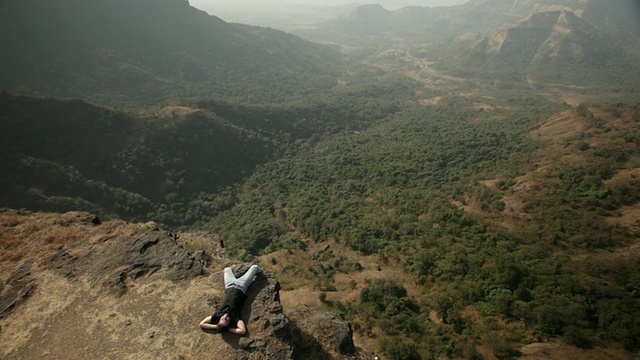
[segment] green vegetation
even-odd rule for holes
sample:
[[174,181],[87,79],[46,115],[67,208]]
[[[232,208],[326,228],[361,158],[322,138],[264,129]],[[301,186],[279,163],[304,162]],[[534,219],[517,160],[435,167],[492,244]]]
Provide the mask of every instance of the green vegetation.
[[3,116],[0,152],[5,160],[2,165],[2,182],[9,191],[1,193],[4,206],[25,207],[59,211],[75,208],[74,202],[82,209],[90,209],[103,217],[117,216],[133,220],[147,220],[153,218],[170,225],[192,223],[230,206],[232,202],[228,188],[240,181],[259,163],[269,160],[277,150],[275,146],[251,133],[227,123],[222,119],[196,112],[182,117],[169,117],[154,115],[142,117],[97,107],[78,101],[63,101],[0,95],[0,104]]
[[[370,254],[386,248],[402,248],[415,241],[414,234],[425,224],[419,219],[422,214],[437,214],[454,207],[445,203],[448,196],[455,196],[469,180],[478,174],[495,172],[506,165],[516,170],[523,160],[512,155],[529,151],[534,144],[518,134],[518,127],[532,120],[524,118],[515,119],[507,124],[498,124],[485,118],[485,114],[471,108],[470,104],[460,99],[454,99],[437,107],[428,108],[418,107],[407,108],[365,132],[343,132],[325,139],[311,140],[301,145],[299,150],[261,168],[246,183],[240,206],[227,213],[220,215],[213,224],[215,230],[229,235],[232,245],[257,254],[263,247],[247,246],[242,239],[256,238],[251,227],[273,227],[279,236],[286,235],[288,226],[293,226],[318,241],[334,238],[342,239],[359,251]],[[246,227],[244,221],[237,221],[237,217],[251,220],[252,226]],[[471,121],[479,116],[479,122]]]
[[[0,194],[4,206],[25,207],[59,211],[76,208],[91,210],[103,217],[117,216],[132,220],[154,220],[172,227],[185,226],[210,221],[217,213],[233,206],[236,201],[234,188],[255,171],[256,167],[295,149],[296,143],[319,134],[330,134],[349,129],[363,129],[399,110],[399,103],[380,99],[362,93],[370,93],[377,85],[350,90],[341,96],[319,97],[305,103],[299,102],[283,105],[249,107],[211,100],[197,102],[202,109],[185,115],[159,112],[140,115],[98,107],[76,100],[39,99],[0,94],[0,107],[3,115],[0,151],[4,157],[2,182],[9,191]],[[379,91],[410,92],[412,85],[391,81]]]
[[[537,192],[518,193],[519,178],[533,170],[544,143],[534,141],[528,134],[544,119],[567,108],[521,92],[503,92],[492,103],[493,111],[478,110],[473,103],[488,100],[448,97],[435,106],[421,106],[386,100],[366,86],[357,91],[278,106],[243,106],[215,100],[199,100],[201,110],[183,115],[134,115],[76,102],[2,95],[2,168],[2,205],[55,211],[88,210],[106,218],[116,216],[131,220],[153,220],[170,227],[194,225],[218,235],[232,255],[248,258],[278,250],[307,251],[310,244],[334,239],[359,253],[377,255],[382,263],[398,265],[421,288],[417,296],[410,296],[401,284],[384,281],[350,282],[350,290],[362,287],[358,303],[327,300],[327,292],[337,291],[334,276],[362,271],[362,265],[328,248],[313,254],[303,269],[285,263],[287,272],[321,291],[320,301],[343,313],[365,336],[380,332],[379,349],[393,359],[434,358],[441,355],[480,358],[473,344],[484,343],[498,356],[512,356],[520,344],[538,339],[560,338],[573,345],[586,348],[614,340],[635,351],[640,325],[633,315],[640,311],[639,285],[640,263],[636,256],[605,260],[634,238],[630,229],[601,221],[640,200],[640,182],[632,177],[625,181],[610,181],[620,171],[637,162],[638,134],[616,131],[585,104],[574,111],[591,129],[563,141],[565,150],[587,157],[589,161],[574,163],[555,162],[536,176]],[[597,108],[615,119],[632,118],[637,106],[618,104]],[[506,218],[509,196],[520,196],[527,221]],[[412,92],[410,84],[390,81],[385,91]],[[493,223],[492,219],[516,222],[510,232]],[[452,203],[476,205],[477,211],[464,211]],[[496,180],[493,187],[478,183],[484,180]]]
[[[539,118],[518,117],[499,123],[464,100],[453,98],[436,107],[408,107],[364,132],[347,132],[303,143],[298,151],[259,168],[246,182],[238,206],[220,214],[206,227],[226,236],[229,250],[247,255],[265,253],[281,248],[304,249],[306,244],[296,232],[316,241],[335,239],[364,254],[377,254],[382,260],[401,264],[423,287],[421,298],[411,299],[398,284],[368,283],[357,304],[332,303],[321,297],[322,302],[336,307],[357,323],[365,334],[379,327],[389,339],[401,336],[404,342],[381,340],[382,350],[393,359],[430,358],[441,355],[480,358],[471,344],[479,342],[488,343],[496,355],[511,356],[522,341],[558,337],[581,348],[614,339],[631,349],[640,328],[632,315],[640,305],[636,287],[627,285],[640,269],[637,257],[629,258],[624,265],[607,268],[595,252],[584,260],[572,258],[569,253],[622,247],[634,236],[627,229],[599,220],[640,199],[636,179],[622,183],[608,182],[617,171],[624,168],[638,148],[633,137],[626,136],[610,146],[581,149],[579,137],[568,142],[591,159],[585,164],[568,164],[550,169],[539,182],[544,191],[523,195],[528,221],[518,223],[516,230],[508,232],[452,205],[449,200],[464,202],[471,194],[485,215],[499,218],[505,210],[504,196],[514,193],[515,179],[530,170],[537,145],[523,131],[532,127]],[[508,102],[542,118],[562,108],[541,101],[523,102],[513,93]],[[499,179],[493,189],[476,183],[486,178]],[[473,311],[484,318],[485,326],[471,320]],[[433,323],[428,310],[434,310],[443,323]],[[509,329],[509,336],[497,336],[498,329]],[[608,134],[596,121],[592,129]],[[330,287],[319,285],[318,290],[331,291]],[[516,323],[527,323],[527,329],[519,328]],[[630,106],[617,109],[629,114]]]

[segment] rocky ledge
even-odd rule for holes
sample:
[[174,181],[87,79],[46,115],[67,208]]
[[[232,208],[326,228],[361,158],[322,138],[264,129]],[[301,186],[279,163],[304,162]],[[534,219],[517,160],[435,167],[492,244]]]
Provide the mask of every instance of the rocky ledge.
[[[24,251],[11,263],[5,263],[4,279],[0,283],[0,335],[0,358],[29,358],[45,356],[52,358],[83,358],[87,357],[191,359],[210,353],[224,353],[225,358],[231,360],[270,359],[358,359],[350,324],[338,316],[305,306],[285,311],[280,300],[280,283],[267,269],[253,280],[242,314],[249,330],[246,336],[202,332],[196,324],[219,305],[224,294],[222,270],[231,261],[218,257],[214,259],[203,251],[192,254],[179,243],[176,235],[157,228],[116,221],[101,222],[90,214],[82,213],[64,214],[0,213],[0,228],[15,244],[22,242]],[[237,276],[241,276],[251,264],[239,262],[232,267]],[[56,239],[52,234],[59,234],[66,239]],[[47,236],[40,236],[44,227]]]

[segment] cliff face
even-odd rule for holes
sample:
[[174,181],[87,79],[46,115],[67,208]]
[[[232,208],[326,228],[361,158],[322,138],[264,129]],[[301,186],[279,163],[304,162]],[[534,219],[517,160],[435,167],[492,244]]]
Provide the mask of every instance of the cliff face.
[[[276,278],[269,272],[255,278],[250,288],[243,313],[250,333],[245,336],[204,332],[197,327],[200,320],[212,313],[224,296],[222,270],[228,263],[221,252],[191,251],[179,243],[179,236],[159,229],[152,225],[128,224],[121,221],[102,222],[88,213],[44,214],[5,210],[0,213],[0,280],[0,357],[7,359],[29,359],[45,356],[52,359],[93,358],[142,359],[189,359],[221,353],[225,359],[293,359],[312,353],[324,359],[357,358],[351,337],[350,325],[338,317],[311,309],[292,311],[296,320],[292,321],[286,314],[279,297],[280,286]],[[322,331],[315,332],[298,326],[322,318]],[[247,270],[249,264],[236,264],[233,268],[238,276]]]

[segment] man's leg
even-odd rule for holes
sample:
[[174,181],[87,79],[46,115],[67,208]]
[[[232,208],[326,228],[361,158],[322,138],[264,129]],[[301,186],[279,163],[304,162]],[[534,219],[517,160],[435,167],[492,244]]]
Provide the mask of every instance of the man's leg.
[[235,281],[235,285],[239,286],[244,293],[246,294],[247,290],[253,279],[253,278],[257,273],[262,272],[262,269],[257,265],[252,265],[243,276],[242,276]]
[[236,278],[231,267],[226,267],[223,272],[224,276],[224,283],[225,289],[229,287],[229,285],[235,281],[236,281]]

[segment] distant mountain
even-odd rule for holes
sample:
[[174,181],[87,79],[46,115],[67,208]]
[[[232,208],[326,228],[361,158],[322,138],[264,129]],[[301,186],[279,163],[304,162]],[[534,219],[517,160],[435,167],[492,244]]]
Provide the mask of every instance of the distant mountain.
[[371,42],[372,37],[375,38],[389,36],[422,36],[426,33],[434,34],[433,30],[439,26],[438,21],[440,15],[447,12],[447,10],[415,6],[405,7],[394,11],[388,10],[379,4],[370,4],[356,7],[346,16],[338,18],[316,25],[315,29],[300,33],[307,38],[319,41],[330,41],[342,44],[355,45],[360,45]]
[[472,0],[467,3],[455,6],[431,8],[427,7],[411,6],[392,11],[384,9],[381,5],[363,5],[357,8],[348,16],[318,25],[317,31],[310,31],[307,35],[311,38],[317,39],[350,40],[357,43],[353,38],[364,35],[366,39],[372,36],[384,36],[422,41],[422,43],[456,37],[469,32],[483,32],[504,24],[514,22],[539,12],[544,12],[565,10],[573,12],[595,27],[615,38],[624,39],[625,45],[632,47],[638,46],[638,35],[633,39],[628,39],[628,34],[640,35],[640,24],[637,20],[640,9],[640,4],[634,0],[622,0],[614,2],[602,0]]
[[0,4],[0,88],[8,91],[55,96],[80,97],[116,104],[129,103],[137,104],[155,102],[177,96],[215,96],[242,101],[275,101],[300,97],[336,86],[342,58],[335,49],[311,43],[295,36],[271,29],[232,24],[193,8],[185,0],[98,0],[89,2],[82,0],[6,0]]
[[607,35],[570,11],[561,10],[555,11],[536,13],[521,21],[494,29],[477,42],[441,64],[440,66],[454,72],[478,77],[520,82],[574,85],[604,84],[608,87],[634,87],[632,74],[639,74],[638,65],[629,54]]
[[608,1],[604,0],[514,0],[510,1],[498,0],[471,0],[459,8],[473,9],[484,14],[499,14],[521,18],[540,12],[558,11],[563,10],[573,12],[593,26],[615,38],[623,39],[622,46],[638,46],[640,39],[640,23],[638,19],[640,15],[640,2],[633,0]]
[[[380,58],[372,60],[391,69],[403,62],[410,64],[405,70],[410,73],[421,66],[423,60],[441,73],[468,79],[480,79],[519,86],[545,83],[583,86],[587,85],[612,90],[634,90],[640,87],[636,80],[640,73],[640,65],[636,59],[640,51],[640,23],[633,18],[640,6],[636,2],[624,0],[613,3],[602,0],[474,0],[458,6],[433,8],[423,7],[408,7],[390,12],[379,5],[368,5],[357,8],[347,17],[320,26],[315,33],[309,35],[312,39],[332,41],[354,47],[365,48],[360,52],[353,51],[354,55],[368,57],[371,53]],[[402,54],[407,49],[420,60],[410,59],[386,60],[385,54]]]

